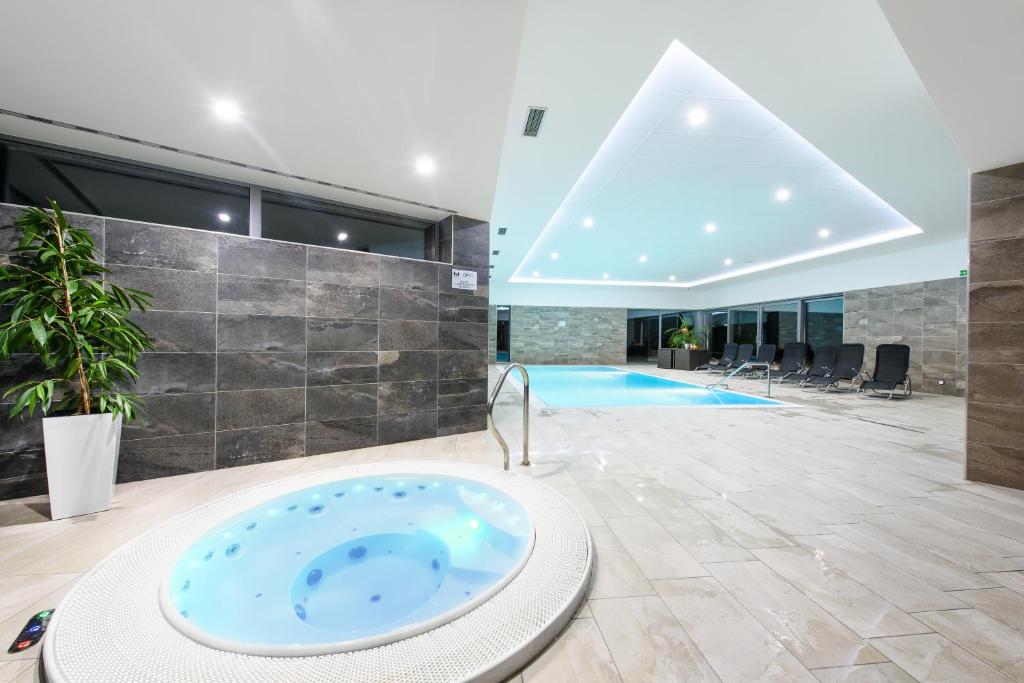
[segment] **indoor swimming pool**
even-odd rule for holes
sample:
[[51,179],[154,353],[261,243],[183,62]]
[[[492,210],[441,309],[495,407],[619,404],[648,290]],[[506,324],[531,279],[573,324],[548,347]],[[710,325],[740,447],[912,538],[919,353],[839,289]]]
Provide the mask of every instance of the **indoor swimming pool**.
[[[651,406],[738,407],[769,406],[782,406],[782,402],[721,389],[711,390],[705,386],[607,366],[574,366],[528,365],[531,392],[549,407],[572,407]],[[708,383],[716,381],[721,375],[706,375]],[[761,388],[761,384],[750,382],[751,387]]]

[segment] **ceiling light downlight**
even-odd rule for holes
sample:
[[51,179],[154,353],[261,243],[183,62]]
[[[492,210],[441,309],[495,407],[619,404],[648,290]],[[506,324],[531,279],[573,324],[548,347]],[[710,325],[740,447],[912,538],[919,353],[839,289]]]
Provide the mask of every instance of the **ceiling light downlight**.
[[219,212],[217,215],[218,220],[223,223],[228,223],[231,221],[231,217],[229,213],[225,212]]
[[593,228],[595,224],[593,217],[585,217],[582,221],[582,226],[585,228]]
[[602,279],[606,280],[610,278],[609,273],[603,273],[602,275]]
[[649,257],[645,254],[643,254],[639,256],[638,261],[641,263],[647,263]]
[[708,120],[708,111],[702,106],[692,107],[687,113],[686,118],[688,124],[692,127],[702,126]]
[[532,277],[537,278],[540,276],[540,272],[535,270],[535,271],[532,272]]
[[826,228],[821,228],[818,232],[818,236],[823,239],[828,238],[831,233],[830,229]]
[[727,257],[723,262],[725,266],[730,266],[733,264],[733,260],[731,257]]
[[345,242],[348,238],[348,234],[345,232],[339,232],[337,236],[337,240],[340,242]]
[[236,122],[241,119],[242,113],[238,104],[232,100],[226,99],[215,99],[211,104],[211,108],[215,116],[222,121],[229,123]]
[[437,164],[433,159],[427,156],[419,156],[415,162],[415,169],[418,174],[425,176],[433,175],[437,169]]
[[669,281],[675,282],[674,281],[676,280],[676,276],[675,275],[671,275],[668,277]]
[[559,252],[555,251],[554,251],[550,253],[549,258],[554,261],[559,260],[560,256]]
[[791,191],[786,188],[779,188],[775,193],[775,199],[780,202],[784,202],[788,201],[791,197]]
[[709,223],[704,226],[704,231],[709,234],[716,232],[717,228],[716,224],[710,223]]

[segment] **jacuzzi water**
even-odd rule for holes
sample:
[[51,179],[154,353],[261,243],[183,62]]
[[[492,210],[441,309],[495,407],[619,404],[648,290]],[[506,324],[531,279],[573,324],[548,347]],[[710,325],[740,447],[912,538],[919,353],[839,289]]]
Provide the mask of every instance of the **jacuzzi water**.
[[460,616],[493,595],[519,572],[533,547],[534,526],[522,506],[509,495],[474,480],[428,475],[358,477],[299,490],[245,511],[205,534],[184,552],[163,585],[161,601],[167,619],[188,636],[212,647],[252,654],[309,655],[371,647],[417,634]]

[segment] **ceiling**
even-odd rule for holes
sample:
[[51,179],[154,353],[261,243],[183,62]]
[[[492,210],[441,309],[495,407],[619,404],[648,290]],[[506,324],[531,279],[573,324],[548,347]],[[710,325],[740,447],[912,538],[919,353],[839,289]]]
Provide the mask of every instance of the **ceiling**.
[[671,43],[516,270],[512,282],[693,287],[779,266],[921,233],[920,229],[837,166],[821,152],[677,40]]
[[[512,293],[532,288],[542,298],[550,285],[532,283],[551,273],[589,280],[603,276],[634,284],[665,280],[674,273],[679,283],[698,281],[722,272],[725,257],[756,263],[768,244],[777,257],[816,243],[810,228],[829,207],[841,214],[851,207],[838,204],[789,202],[785,209],[795,220],[779,219],[779,206],[770,201],[775,184],[725,165],[715,168],[710,184],[681,190],[679,184],[696,177],[685,168],[707,162],[695,138],[675,129],[682,111],[665,110],[658,141],[643,144],[592,198],[613,220],[596,217],[593,231],[579,230],[580,214],[562,218],[557,211],[567,200],[575,206],[574,185],[586,184],[588,167],[670,45],[677,40],[790,129],[843,171],[924,234],[904,240],[908,247],[964,238],[967,222],[968,171],[938,112],[875,0],[829,3],[812,0],[790,0],[784,4],[756,2],[707,3],[700,0],[650,0],[642,13],[629,4],[606,0],[565,0],[528,4],[492,219],[493,300],[522,300]],[[549,107],[538,138],[524,138],[520,131],[528,105]],[[784,144],[763,141],[761,161],[780,167],[786,165]],[[716,152],[727,159],[752,152],[746,143],[721,141]],[[571,248],[552,240],[560,230],[544,232],[549,224],[562,225],[576,229]],[[664,287],[632,286],[627,298],[637,306]],[[863,258],[877,248],[868,246],[826,260]],[[612,286],[583,284],[598,302]],[[700,230],[709,221],[720,227],[712,240]],[[813,265],[807,262],[784,267],[793,271]],[[550,261],[550,251],[559,251],[557,264]],[[602,195],[618,200],[600,204]]]
[[[0,108],[97,129],[272,170],[361,189],[486,218],[491,212],[503,134],[520,42],[525,0],[479,3],[456,0],[368,0],[337,2],[326,0],[185,0],[169,3],[111,0],[100,3],[35,0],[3,4],[4,40],[0,42]],[[273,175],[1,115],[0,132],[139,160],[431,218],[445,213]],[[240,124],[226,124],[213,118],[210,102],[221,97],[237,102],[243,114]],[[439,170],[429,178],[415,173],[414,162],[421,154],[434,158]]]
[[1020,115],[1024,108],[1024,90],[1021,86],[1021,68],[1024,63],[1024,2],[1015,0],[878,0],[895,33],[940,111],[971,171],[978,172],[1021,162],[1024,158],[1024,134]]

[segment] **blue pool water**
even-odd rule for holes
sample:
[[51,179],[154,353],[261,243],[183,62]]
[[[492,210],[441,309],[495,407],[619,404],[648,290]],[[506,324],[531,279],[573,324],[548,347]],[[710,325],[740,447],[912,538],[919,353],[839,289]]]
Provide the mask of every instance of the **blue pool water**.
[[[759,406],[782,405],[776,401],[723,390],[708,390],[705,386],[672,380],[638,372],[631,372],[605,366],[558,366],[531,365],[527,366],[532,391],[546,404],[553,407],[589,407],[661,405],[672,406]],[[715,381],[721,376],[708,374],[708,383]],[[764,385],[750,383],[759,388]]]
[[493,594],[520,569],[532,547],[534,527],[519,502],[488,485],[458,478],[421,475],[397,476],[390,475],[349,479],[305,489],[271,500],[232,518],[201,537],[181,556],[165,583],[162,600],[167,617],[186,634],[213,647],[257,654],[315,654],[372,646],[418,633],[458,616]]

